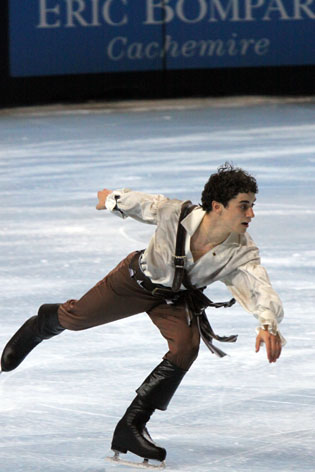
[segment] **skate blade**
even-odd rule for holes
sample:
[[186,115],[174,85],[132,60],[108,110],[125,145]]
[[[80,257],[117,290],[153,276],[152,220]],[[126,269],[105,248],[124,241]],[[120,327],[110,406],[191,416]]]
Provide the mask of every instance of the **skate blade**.
[[115,453],[115,455],[111,457],[106,457],[106,460],[117,464],[136,468],[147,469],[160,470],[165,468],[166,466],[164,461],[159,464],[155,464],[149,463],[148,459],[144,459],[143,462],[139,462],[126,460],[119,457],[119,454]]

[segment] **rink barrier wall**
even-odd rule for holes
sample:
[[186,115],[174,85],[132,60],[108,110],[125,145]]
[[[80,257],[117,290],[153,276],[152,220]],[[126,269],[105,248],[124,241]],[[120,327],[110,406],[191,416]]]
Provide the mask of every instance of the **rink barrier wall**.
[[26,0],[3,0],[0,7],[1,17],[1,105],[89,99],[247,94],[314,94],[315,76],[315,0]]

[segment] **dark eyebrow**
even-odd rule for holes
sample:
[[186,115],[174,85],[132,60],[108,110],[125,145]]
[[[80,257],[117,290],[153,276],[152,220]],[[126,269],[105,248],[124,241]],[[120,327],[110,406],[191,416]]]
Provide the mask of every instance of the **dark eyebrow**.
[[[248,200],[243,200],[238,203],[248,203],[249,205],[250,201]],[[256,201],[256,198],[253,202],[253,205]]]

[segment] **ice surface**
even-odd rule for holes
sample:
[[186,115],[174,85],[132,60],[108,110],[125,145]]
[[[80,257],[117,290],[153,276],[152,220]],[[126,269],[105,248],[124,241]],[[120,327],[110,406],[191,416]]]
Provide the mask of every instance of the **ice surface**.
[[[218,360],[203,345],[199,357],[185,378],[167,412],[156,412],[150,422],[150,434],[168,450],[167,470],[185,472],[279,472],[315,470],[315,386],[314,381],[315,289],[315,102],[311,99],[233,98],[235,99],[146,102],[42,107],[1,111],[0,116],[0,170],[1,220],[0,231],[1,349],[25,319],[36,312],[39,305],[79,297],[110,270],[128,252],[145,246],[154,228],[131,220],[123,221],[105,212],[95,211],[97,189],[128,187],[143,191],[199,201],[201,190],[210,173],[228,159],[254,173],[260,185],[254,220],[250,232],[260,247],[263,264],[267,267],[273,285],[283,300],[286,316],[280,329],[288,342],[278,363],[269,365],[264,352],[254,354],[256,320],[238,306],[225,310],[207,311],[215,329],[220,334],[239,333],[237,344],[224,346],[230,356]],[[105,462],[115,425],[134,395],[134,390],[158,363],[166,350],[166,344],[145,313],[112,324],[78,333],[67,332],[38,346],[17,370],[0,375],[0,472],[122,472],[126,467]],[[208,295],[216,301],[230,297],[222,283],[208,288]]]

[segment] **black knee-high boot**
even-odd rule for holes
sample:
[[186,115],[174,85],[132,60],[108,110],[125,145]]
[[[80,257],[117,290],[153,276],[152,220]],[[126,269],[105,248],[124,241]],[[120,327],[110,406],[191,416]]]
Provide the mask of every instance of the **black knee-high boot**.
[[14,370],[24,359],[42,340],[50,338],[64,331],[64,328],[60,325],[57,314],[59,304],[44,304],[39,308],[38,315],[34,316],[27,320],[8,342],[3,351],[1,359],[1,370],[5,372]]
[[129,451],[137,455],[146,459],[153,459],[163,461],[166,456],[166,450],[154,444],[146,428],[146,425],[155,409],[166,410],[169,403],[186,372],[186,371],[178,367],[167,360],[165,360],[156,367],[137,390],[137,395],[116,427],[114,433],[111,448],[115,451],[125,453]]

